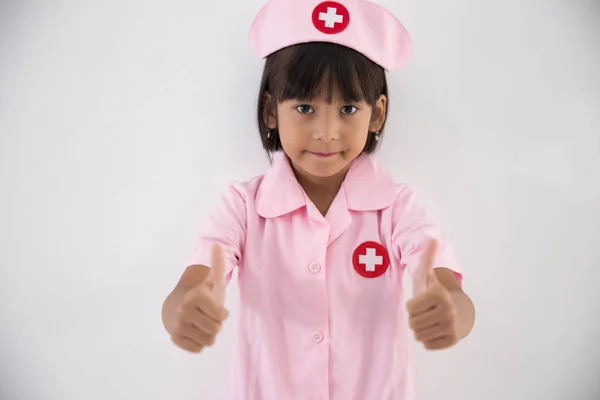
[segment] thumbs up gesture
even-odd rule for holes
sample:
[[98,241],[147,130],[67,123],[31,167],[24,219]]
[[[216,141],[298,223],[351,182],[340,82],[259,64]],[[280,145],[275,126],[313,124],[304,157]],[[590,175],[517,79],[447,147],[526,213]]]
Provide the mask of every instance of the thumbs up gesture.
[[420,263],[413,277],[414,287],[414,297],[406,304],[409,316],[409,325],[413,331],[416,340],[422,342],[427,350],[434,350],[447,348],[457,343],[459,339],[457,313],[451,294],[439,281],[433,269],[435,256],[437,248],[437,242],[433,240],[428,243],[422,254]]
[[212,346],[215,342],[216,335],[220,332],[223,321],[227,318],[228,314],[224,307],[226,284],[226,275],[225,262],[222,249],[218,244],[212,247],[211,270],[205,279],[197,286],[189,290],[183,297],[179,306],[176,319],[176,326],[171,336],[173,341],[180,347],[191,352],[198,353],[206,346]]

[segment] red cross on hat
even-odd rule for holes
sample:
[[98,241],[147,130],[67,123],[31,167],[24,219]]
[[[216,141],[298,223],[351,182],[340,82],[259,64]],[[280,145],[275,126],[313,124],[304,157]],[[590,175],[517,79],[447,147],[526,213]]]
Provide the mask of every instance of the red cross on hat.
[[336,34],[345,30],[348,26],[350,22],[350,15],[348,9],[343,5],[334,1],[326,1],[317,5],[314,9],[312,15],[312,20],[315,27],[320,31],[326,34]]

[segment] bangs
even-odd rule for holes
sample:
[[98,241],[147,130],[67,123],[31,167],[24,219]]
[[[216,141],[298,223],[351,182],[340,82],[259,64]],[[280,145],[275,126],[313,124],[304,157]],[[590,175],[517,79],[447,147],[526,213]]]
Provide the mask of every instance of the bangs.
[[324,96],[328,102],[332,102],[335,96],[339,95],[345,102],[351,103],[363,101],[373,105],[384,91],[385,81],[385,74],[384,69],[356,51],[343,46],[330,43],[308,43],[289,47],[281,50],[272,57],[273,66],[273,72],[271,92],[279,102],[292,99],[311,100],[317,97]]

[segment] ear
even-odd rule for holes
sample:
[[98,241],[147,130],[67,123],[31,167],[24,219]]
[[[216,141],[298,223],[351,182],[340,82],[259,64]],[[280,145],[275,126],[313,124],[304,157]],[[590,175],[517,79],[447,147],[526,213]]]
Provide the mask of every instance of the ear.
[[369,131],[376,132],[380,131],[383,126],[386,119],[386,113],[387,97],[382,94],[377,101],[374,108],[373,107],[372,113],[371,122],[369,126]]
[[277,124],[276,111],[275,107],[272,103],[272,98],[269,93],[265,93],[263,100],[263,119],[265,123],[269,129],[273,129],[277,128]]

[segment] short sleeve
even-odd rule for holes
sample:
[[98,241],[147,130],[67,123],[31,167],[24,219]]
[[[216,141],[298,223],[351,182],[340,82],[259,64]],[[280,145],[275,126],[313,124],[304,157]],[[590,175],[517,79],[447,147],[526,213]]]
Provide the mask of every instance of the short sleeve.
[[211,252],[213,244],[220,244],[223,250],[226,265],[227,279],[229,281],[234,267],[240,265],[246,236],[246,227],[247,215],[246,198],[243,193],[242,188],[237,185],[230,185],[222,194],[219,202],[215,209],[210,213],[201,230],[196,242],[189,265],[203,265],[211,268]]
[[448,268],[454,272],[459,282],[462,282],[462,271],[457,260],[455,252],[452,246],[442,234],[439,227],[431,217],[426,209],[420,202],[415,191],[407,186],[400,186],[393,207],[393,223],[392,242],[395,250],[398,254],[400,261],[408,270],[410,275],[414,277],[414,272],[419,263],[422,251],[429,239],[435,239],[439,242],[434,264],[434,268]]

